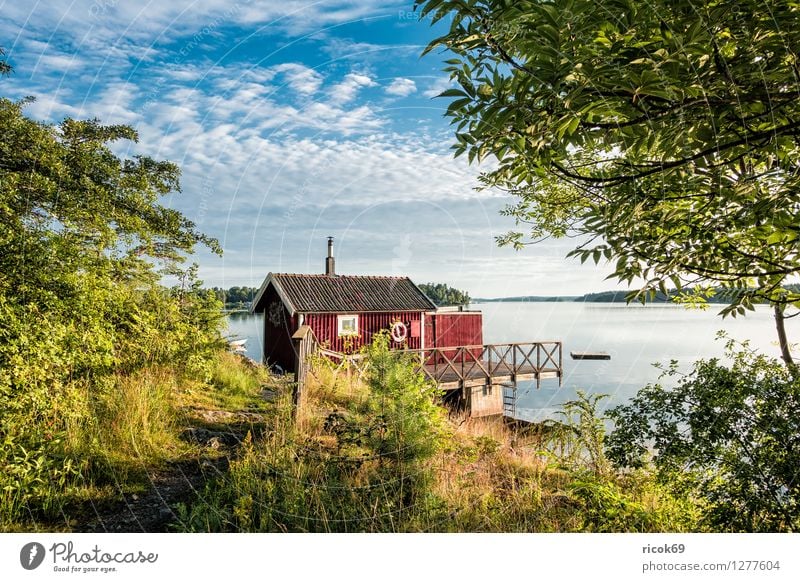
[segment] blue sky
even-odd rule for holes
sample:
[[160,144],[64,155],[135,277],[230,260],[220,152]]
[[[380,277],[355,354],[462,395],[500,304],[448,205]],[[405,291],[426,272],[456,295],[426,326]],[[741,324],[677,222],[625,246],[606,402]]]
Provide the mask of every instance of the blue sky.
[[119,145],[120,155],[146,154],[176,162],[182,168],[182,192],[166,200],[223,243],[222,259],[201,251],[196,258],[208,286],[258,285],[268,272],[322,272],[328,234],[336,237],[337,271],[343,274],[409,275],[417,282],[446,282],[478,296],[573,294],[618,287],[605,279],[609,266],[594,267],[564,258],[571,241],[548,242],[519,252],[495,246],[494,237],[514,227],[498,210],[513,201],[496,192],[475,192],[479,169],[451,156],[452,130],[443,115],[447,100],[434,97],[449,85],[441,69],[445,54],[418,55],[437,31],[412,13],[412,2],[360,1],[89,0],[0,3],[0,42],[16,72],[2,84],[3,97],[36,96],[27,114],[52,123],[67,117],[97,117],[106,123],[127,123],[139,130],[140,143]]

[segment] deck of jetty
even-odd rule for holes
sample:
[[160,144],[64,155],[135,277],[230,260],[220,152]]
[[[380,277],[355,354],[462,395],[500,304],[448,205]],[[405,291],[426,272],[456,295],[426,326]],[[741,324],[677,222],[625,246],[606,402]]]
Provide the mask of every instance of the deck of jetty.
[[[417,363],[417,369],[448,394],[455,396],[457,401],[466,403],[471,416],[484,416],[502,414],[511,417],[515,416],[517,387],[520,382],[534,381],[539,389],[542,380],[557,379],[560,387],[563,374],[562,341],[541,341],[539,342],[473,345],[453,347],[395,350],[396,355],[409,357]],[[299,403],[306,374],[308,370],[308,359],[312,354],[321,355],[334,361],[345,362],[359,370],[365,356],[361,354],[346,354],[327,349],[319,344],[308,326],[302,326],[293,337],[298,356],[296,379],[295,404]]]
[[[413,357],[418,363],[417,369],[436,383],[440,389],[447,391],[487,385],[509,385],[524,381],[536,381],[538,389],[540,380],[549,379],[557,379],[561,382],[563,366],[562,343],[558,341],[494,344],[439,348],[433,348],[409,350],[397,350],[398,355],[402,354]],[[315,352],[334,360],[356,363],[363,359],[362,354],[348,355],[318,347]]]

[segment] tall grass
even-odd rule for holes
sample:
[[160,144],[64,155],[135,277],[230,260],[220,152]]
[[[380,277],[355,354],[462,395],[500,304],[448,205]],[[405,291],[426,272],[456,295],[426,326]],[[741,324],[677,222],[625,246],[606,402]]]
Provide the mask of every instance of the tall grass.
[[26,418],[24,406],[14,415],[6,413],[0,430],[0,531],[69,528],[74,516],[81,517],[80,502],[102,501],[120,493],[149,486],[148,471],[167,470],[170,462],[196,457],[204,452],[180,438],[182,431],[195,420],[186,415],[195,408],[251,409],[267,405],[260,396],[263,385],[270,381],[268,373],[260,367],[226,351],[218,351],[209,358],[211,374],[206,375],[182,366],[150,365],[128,374],[119,372],[90,383],[78,378],[54,392],[46,408],[48,417]]
[[650,474],[642,473],[617,474],[610,469],[602,451],[603,423],[596,413],[597,399],[585,398],[567,406],[562,422],[521,433],[499,420],[445,421],[442,410],[434,405],[434,392],[405,364],[377,349],[357,373],[320,360],[310,377],[298,421],[293,423],[288,398],[272,418],[267,438],[249,442],[226,476],[209,487],[201,503],[184,507],[178,528],[187,531],[443,532],[580,531],[691,531],[696,525],[691,503],[662,492]]
[[173,457],[180,446],[177,436],[178,430],[178,412],[175,405],[175,399],[181,379],[177,373],[165,367],[153,367],[144,369],[129,376],[117,376],[111,389],[102,396],[95,411],[96,425],[96,438],[103,450],[109,451],[118,458],[132,460],[142,463],[154,463]]

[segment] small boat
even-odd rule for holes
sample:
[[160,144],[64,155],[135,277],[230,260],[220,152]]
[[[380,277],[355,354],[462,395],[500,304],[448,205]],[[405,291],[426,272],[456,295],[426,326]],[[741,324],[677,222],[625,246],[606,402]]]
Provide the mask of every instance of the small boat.
[[611,360],[611,355],[606,352],[581,352],[571,351],[570,355],[573,360]]
[[229,349],[235,353],[242,353],[246,352],[246,346],[247,338],[243,338],[245,339],[229,340]]

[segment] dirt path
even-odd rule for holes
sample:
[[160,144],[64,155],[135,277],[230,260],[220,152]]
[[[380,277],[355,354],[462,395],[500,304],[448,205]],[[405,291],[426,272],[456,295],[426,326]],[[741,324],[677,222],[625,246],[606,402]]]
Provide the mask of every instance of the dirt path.
[[146,532],[150,533],[174,531],[169,526],[179,520],[176,509],[179,503],[190,503],[198,498],[202,494],[206,481],[224,474],[227,470],[230,459],[226,455],[213,460],[200,460],[184,461],[170,465],[169,469],[149,474],[151,485],[149,492],[141,494],[127,494],[119,501],[110,507],[95,511],[95,518],[74,530],[82,532]]
[[265,417],[259,413],[193,409],[188,414],[195,422],[183,431],[182,438],[198,447],[200,453],[199,458],[174,462],[165,467],[148,471],[149,489],[142,493],[125,493],[119,501],[100,507],[90,504],[85,510],[87,517],[72,531],[81,532],[142,532],[153,533],[175,531],[174,525],[180,520],[177,509],[179,504],[190,505],[202,496],[206,482],[227,473],[230,461],[236,457],[242,442],[248,432],[258,439]]

